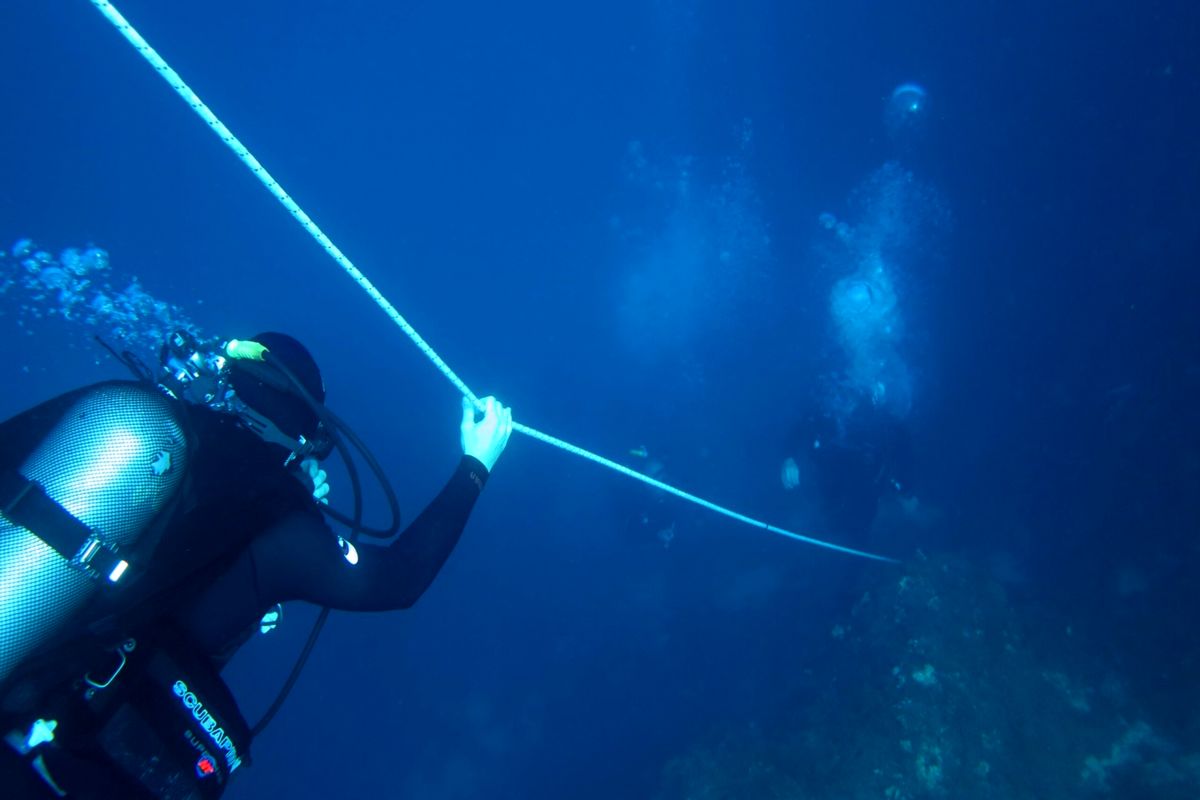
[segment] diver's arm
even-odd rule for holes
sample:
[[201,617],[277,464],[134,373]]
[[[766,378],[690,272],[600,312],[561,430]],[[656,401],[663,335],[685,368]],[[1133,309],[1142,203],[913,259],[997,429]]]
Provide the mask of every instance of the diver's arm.
[[483,403],[483,419],[475,421],[475,409],[464,402],[462,437],[464,457],[442,491],[397,539],[386,547],[354,546],[330,535],[324,524],[314,524],[310,515],[296,515],[255,539],[252,549],[260,599],[271,602],[299,599],[343,610],[390,610],[410,607],[430,585],[456,545],[492,467],[507,443],[512,427],[511,412],[489,397]]
[[340,610],[375,611],[409,608],[430,585],[456,545],[488,475],[487,470],[476,458],[465,456],[437,498],[388,546],[352,545],[333,535],[322,522],[306,514],[293,515],[255,539],[251,547],[259,600],[264,603],[302,600]]
[[405,530],[403,534],[387,548],[362,547],[359,566],[366,568],[367,580],[372,586],[367,601],[373,603],[384,603],[383,608],[408,608],[426,591],[456,546],[489,473],[482,463],[472,456],[464,456],[455,472],[440,493]]

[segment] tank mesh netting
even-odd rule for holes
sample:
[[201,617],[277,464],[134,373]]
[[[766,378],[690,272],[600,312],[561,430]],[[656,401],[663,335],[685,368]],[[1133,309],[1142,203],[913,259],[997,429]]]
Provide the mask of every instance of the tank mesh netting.
[[[102,542],[120,547],[133,544],[147,524],[175,492],[186,470],[186,439],[169,402],[148,388],[130,384],[100,387],[76,402],[23,464],[20,473],[43,486],[48,495],[99,535]],[[98,582],[24,528],[0,516],[0,681],[6,677],[12,668],[67,621],[97,587]]]

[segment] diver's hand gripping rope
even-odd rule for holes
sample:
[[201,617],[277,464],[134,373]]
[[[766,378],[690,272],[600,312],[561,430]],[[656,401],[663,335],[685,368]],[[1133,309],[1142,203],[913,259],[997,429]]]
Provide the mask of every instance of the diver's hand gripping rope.
[[[342,252],[284,190],[263,166],[181,78],[107,0],[89,0],[93,4],[236,155],[330,256],[413,342],[449,381],[478,409],[481,401],[372,283]],[[894,562],[894,559],[845,547],[788,531],[751,518],[688,493],[579,447],[515,422],[512,428],[528,436],[586,459],[688,501],[754,527],[823,548],[878,561]]]

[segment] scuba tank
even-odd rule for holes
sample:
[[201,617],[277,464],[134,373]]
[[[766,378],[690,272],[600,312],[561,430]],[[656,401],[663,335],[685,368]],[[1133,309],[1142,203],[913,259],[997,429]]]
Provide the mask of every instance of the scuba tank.
[[[325,515],[351,526],[351,541],[358,533],[387,538],[400,528],[398,501],[377,461],[353,432],[309,393],[285,363],[270,356],[268,348],[254,341],[202,342],[185,330],[169,334],[160,353],[161,370],[156,375],[130,353],[118,353],[100,342],[142,382],[103,384],[57,400],[40,415],[56,422],[37,425],[37,410],[4,424],[52,430],[38,444],[10,448],[20,453],[31,452],[17,472],[10,468],[19,455],[0,465],[0,690],[21,671],[38,670],[30,655],[52,657],[48,650],[71,637],[71,627],[103,584],[136,582],[137,560],[132,568],[121,554],[133,547],[152,586],[158,578],[151,561],[169,505],[182,498],[184,477],[190,474],[197,453],[187,448],[192,433],[186,408],[195,405],[237,418],[244,429],[289,452],[281,467],[308,457],[323,458],[336,448],[345,460],[356,500],[353,517],[320,505]],[[299,397],[321,422],[312,436],[294,438],[237,396],[232,361],[237,370],[272,388]],[[343,438],[361,453],[384,489],[393,518],[386,530],[364,526],[357,470]],[[327,614],[324,610],[279,696],[253,732],[261,732],[295,682]],[[106,620],[128,622],[131,609],[121,605],[122,595],[139,595],[135,592],[108,591]],[[49,415],[73,403],[65,414]],[[212,550],[205,566],[220,554]]]
[[171,401],[152,386],[133,383],[111,383],[94,386],[80,395],[18,468],[0,473],[0,684],[24,658],[51,639],[98,591],[116,589],[132,567],[122,554],[137,544],[149,524],[178,493],[188,466],[188,447],[182,419]]

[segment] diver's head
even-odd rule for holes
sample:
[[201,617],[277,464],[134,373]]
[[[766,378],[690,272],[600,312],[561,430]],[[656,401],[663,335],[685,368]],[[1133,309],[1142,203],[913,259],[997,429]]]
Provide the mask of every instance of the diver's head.
[[[324,404],[325,389],[319,368],[309,351],[295,338],[282,333],[264,332],[253,337],[253,341],[267,348],[267,357],[263,361],[235,358],[230,360],[230,381],[236,395],[251,411],[267,420],[287,438],[298,441],[315,441],[320,439],[320,415],[298,389],[297,382],[316,404]],[[290,443],[278,442],[286,447]]]
[[[284,334],[267,332],[245,341],[231,340],[223,345],[225,356],[221,361],[227,392],[223,398],[223,410],[236,414],[247,427],[268,443],[281,446],[289,452],[284,465],[301,464],[308,458],[325,459],[336,448],[343,460],[355,496],[355,512],[352,518],[322,504],[323,513],[351,527],[351,541],[360,533],[386,538],[399,531],[400,517],[398,503],[382,469],[365,445],[344,422],[324,406],[325,389],[319,368],[309,351],[295,339]],[[382,486],[392,512],[392,522],[385,530],[368,527],[362,523],[362,498],[357,469],[346,441],[362,455]]]

